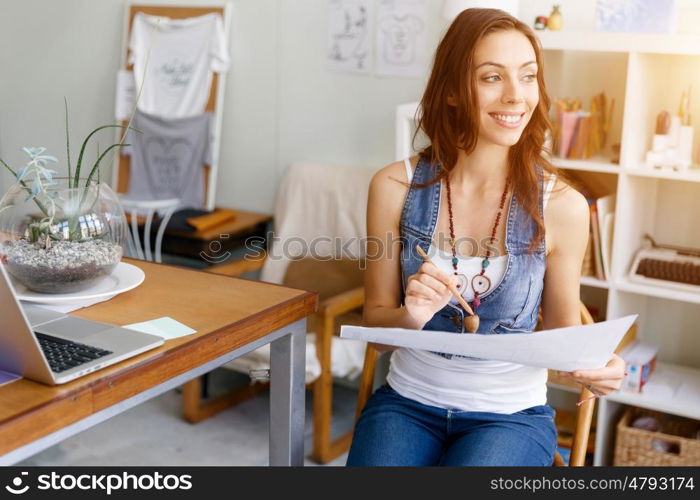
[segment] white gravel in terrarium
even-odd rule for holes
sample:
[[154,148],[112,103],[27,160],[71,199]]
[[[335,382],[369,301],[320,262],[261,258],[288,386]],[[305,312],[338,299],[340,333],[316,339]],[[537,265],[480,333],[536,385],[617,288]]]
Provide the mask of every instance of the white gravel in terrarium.
[[48,249],[38,243],[31,243],[25,240],[6,242],[2,252],[6,255],[9,272],[33,290],[46,293],[63,293],[70,292],[70,283],[75,283],[76,289],[85,287],[87,280],[93,283],[108,275],[122,258],[122,246],[96,239],[82,242],[58,241],[52,242]]

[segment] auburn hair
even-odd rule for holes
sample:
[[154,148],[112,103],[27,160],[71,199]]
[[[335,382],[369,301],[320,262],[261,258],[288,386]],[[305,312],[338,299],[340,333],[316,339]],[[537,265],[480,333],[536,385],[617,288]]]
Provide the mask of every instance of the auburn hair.
[[[537,78],[539,90],[539,101],[518,142],[509,148],[508,161],[508,173],[513,194],[521,205],[536,223],[536,230],[528,251],[532,251],[544,240],[544,222],[539,207],[544,172],[559,173],[546,157],[552,152],[545,150],[545,137],[552,129],[549,117],[550,99],[545,88],[542,57],[538,39],[528,26],[506,12],[496,9],[479,9],[473,8],[462,11],[453,22],[437,47],[431,74],[416,115],[417,129],[413,137],[414,144],[419,133],[423,132],[431,143],[418,153],[421,158],[442,167],[437,176],[430,181],[416,186],[424,187],[440,181],[455,168],[460,148],[469,154],[476,146],[479,135],[479,107],[474,70],[474,54],[478,42],[487,35],[497,31],[517,30],[527,37],[534,50],[538,67]],[[448,97],[454,104],[449,106]]]

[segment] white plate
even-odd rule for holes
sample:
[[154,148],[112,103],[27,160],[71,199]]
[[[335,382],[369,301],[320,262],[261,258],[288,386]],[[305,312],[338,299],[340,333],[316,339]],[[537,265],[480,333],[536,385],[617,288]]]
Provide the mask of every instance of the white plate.
[[145,280],[145,273],[138,267],[121,261],[115,268],[110,275],[106,277],[101,281],[86,289],[78,292],[59,294],[51,294],[41,293],[30,290],[13,278],[12,279],[17,298],[24,301],[34,302],[48,304],[81,301],[111,296],[128,291],[140,285]]

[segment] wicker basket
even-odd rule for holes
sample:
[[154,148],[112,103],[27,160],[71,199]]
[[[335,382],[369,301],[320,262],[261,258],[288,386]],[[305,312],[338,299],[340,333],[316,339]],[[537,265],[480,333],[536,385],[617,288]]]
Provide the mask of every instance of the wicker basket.
[[[658,412],[636,408],[628,408],[617,425],[617,432],[613,465],[618,466],[695,466],[700,465],[700,441],[696,438],[700,425],[697,421],[668,415]],[[653,416],[663,425],[661,433],[631,427],[631,423],[639,416]],[[666,452],[656,450],[653,444],[655,440],[661,441],[671,445],[672,449]]]

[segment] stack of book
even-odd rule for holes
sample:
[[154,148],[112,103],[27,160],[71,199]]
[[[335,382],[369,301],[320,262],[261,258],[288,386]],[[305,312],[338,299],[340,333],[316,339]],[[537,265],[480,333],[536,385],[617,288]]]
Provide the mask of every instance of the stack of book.
[[611,124],[614,105],[614,98],[608,106],[608,99],[603,92],[592,97],[590,104],[590,110],[582,110],[580,99],[559,99],[555,101],[555,114],[553,122],[554,126],[554,138],[553,153],[560,158],[579,159],[587,159],[597,154],[605,148],[607,137]]
[[611,194],[597,199],[587,198],[591,217],[590,226],[589,242],[584,259],[581,272],[582,276],[594,276],[599,279],[606,281],[610,279],[610,269],[615,206],[615,195]]

